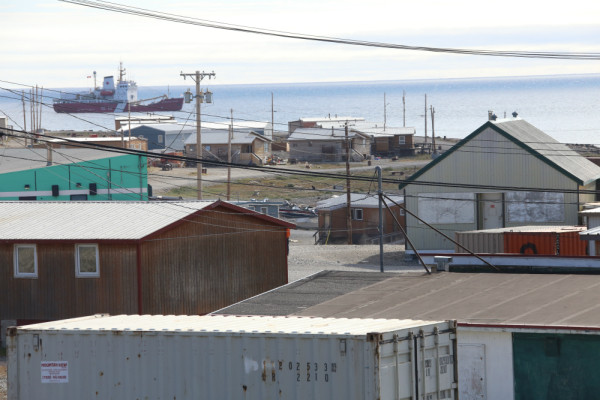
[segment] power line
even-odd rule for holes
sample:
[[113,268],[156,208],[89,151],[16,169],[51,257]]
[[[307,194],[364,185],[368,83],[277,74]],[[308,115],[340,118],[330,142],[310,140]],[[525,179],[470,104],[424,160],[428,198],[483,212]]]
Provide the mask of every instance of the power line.
[[401,50],[422,51],[426,52],[456,54],[503,57],[533,58],[540,59],[594,60],[600,60],[600,53],[573,52],[516,51],[512,50],[504,51],[481,49],[442,48],[438,47],[412,46],[397,44],[330,37],[297,33],[259,28],[200,19],[135,7],[107,1],[77,0],[58,0],[67,3],[136,16],[210,28],[284,38],[340,44]]

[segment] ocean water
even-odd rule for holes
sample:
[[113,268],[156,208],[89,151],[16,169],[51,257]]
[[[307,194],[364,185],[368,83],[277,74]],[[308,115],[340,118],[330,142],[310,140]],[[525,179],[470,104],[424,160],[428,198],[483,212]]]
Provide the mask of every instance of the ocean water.
[[[425,96],[427,96],[427,134],[431,135],[432,124],[429,107],[435,110],[435,135],[462,139],[487,121],[489,109],[499,117],[510,116],[515,111],[523,118],[559,141],[566,143],[600,144],[600,74],[551,76],[394,81],[236,85],[219,85],[212,81],[203,81],[202,89],[213,92],[213,104],[202,104],[202,121],[228,122],[232,112],[236,125],[247,121],[272,121],[272,115],[276,130],[286,131],[288,121],[306,117],[345,116],[362,117],[369,121],[386,124],[391,127],[414,126],[418,135],[423,135],[425,127]],[[83,114],[67,115],[54,113],[51,106],[53,97],[59,97],[59,91],[44,90],[41,126],[47,130],[87,130],[100,131],[114,128],[114,114]],[[14,127],[21,130],[23,124],[23,108],[19,94],[0,88],[0,112],[9,116]],[[138,98],[148,98],[168,93],[174,97],[180,96],[189,87],[194,88],[191,82],[189,86],[153,87],[139,86]],[[170,114],[182,121],[195,122],[194,103],[184,105],[184,110]],[[29,108],[26,104],[26,122],[30,126]],[[85,89],[59,89],[73,93]],[[405,113],[403,109],[403,92],[405,96]]]

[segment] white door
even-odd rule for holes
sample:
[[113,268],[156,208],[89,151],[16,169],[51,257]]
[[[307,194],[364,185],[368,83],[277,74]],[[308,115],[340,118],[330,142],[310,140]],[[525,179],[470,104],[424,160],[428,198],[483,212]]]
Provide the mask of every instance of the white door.
[[459,344],[458,349],[458,365],[459,387],[459,400],[482,400],[486,398],[485,363],[485,344]]
[[482,193],[478,195],[480,202],[481,224],[480,229],[492,229],[504,227],[504,210],[503,197],[502,193]]

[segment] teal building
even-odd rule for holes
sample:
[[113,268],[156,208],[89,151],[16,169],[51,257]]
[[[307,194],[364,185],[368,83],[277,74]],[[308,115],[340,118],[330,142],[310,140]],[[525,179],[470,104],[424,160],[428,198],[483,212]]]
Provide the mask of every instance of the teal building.
[[92,149],[62,149],[49,152],[45,149],[26,148],[24,149],[0,149],[0,201],[17,200],[63,201],[76,200],[107,201],[105,200],[133,201],[148,200],[147,161],[146,156],[123,154]]

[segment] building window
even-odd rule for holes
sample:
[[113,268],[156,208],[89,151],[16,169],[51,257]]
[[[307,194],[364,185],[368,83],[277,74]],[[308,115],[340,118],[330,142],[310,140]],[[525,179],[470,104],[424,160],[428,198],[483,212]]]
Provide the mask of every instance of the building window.
[[266,207],[261,207],[260,210],[261,213],[264,214],[268,214],[268,208]]
[[38,274],[36,245],[31,244],[27,245],[14,245],[14,276],[20,278],[37,278]]
[[363,210],[359,208],[351,208],[351,216],[352,220],[363,220]]
[[95,244],[80,244],[75,246],[76,251],[75,252],[76,274],[77,277],[100,277],[99,265],[98,246]]
[[398,139],[398,144],[401,145],[405,145],[406,143],[406,137],[404,136],[399,136]]

